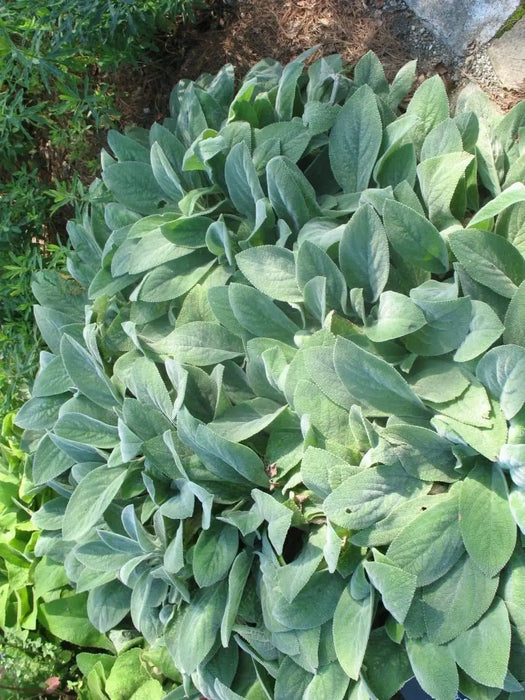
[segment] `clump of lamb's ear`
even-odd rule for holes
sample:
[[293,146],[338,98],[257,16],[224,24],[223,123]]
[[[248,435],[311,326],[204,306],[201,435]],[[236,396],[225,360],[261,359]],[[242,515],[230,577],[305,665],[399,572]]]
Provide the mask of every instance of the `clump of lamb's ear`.
[[68,227],[72,248],[66,272],[36,275],[36,319],[48,347],[30,398],[16,418],[33,447],[31,479],[58,492],[34,518],[43,531],[38,553],[62,562],[77,591],[88,591],[88,617],[101,632],[133,626],[153,645],[166,646],[183,677],[186,697],[233,698],[391,698],[412,675],[437,700],[455,699],[458,687],[471,698],[490,688],[516,693],[525,679],[525,577],[521,530],[525,532],[525,263],[524,102],[490,127],[463,102],[463,111],[452,118],[441,78],[424,81],[401,114],[399,107],[414,82],[414,62],[403,68],[389,86],[377,57],[370,52],[360,60],[350,79],[337,55],[304,66],[307,54],[284,68],[270,59],[254,67],[235,93],[232,68],[175,86],[165,123],[108,136],[110,152],[102,152],[103,182],[93,185],[104,197]]

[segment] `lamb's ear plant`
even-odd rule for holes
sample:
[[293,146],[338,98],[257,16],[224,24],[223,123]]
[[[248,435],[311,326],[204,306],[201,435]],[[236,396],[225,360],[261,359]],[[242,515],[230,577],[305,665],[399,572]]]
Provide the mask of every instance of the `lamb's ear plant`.
[[184,680],[172,698],[390,699],[413,675],[432,698],[454,700],[459,689],[471,699],[522,697],[525,686],[525,219],[525,101],[506,114],[483,119],[464,95],[453,118],[440,77],[425,80],[405,106],[416,64],[404,66],[389,86],[376,55],[367,53],[349,75],[336,55],[303,66],[309,51],[287,67],[268,59],[256,65],[236,89],[232,68],[176,85],[170,100],[170,117],[146,131],[111,132],[101,161],[107,198],[68,226],[73,251],[65,274],[43,272],[34,279],[35,317],[47,345],[31,398],[17,415],[33,453],[31,480],[57,492],[34,517],[46,534],[39,539],[40,553],[61,562],[78,592],[88,592],[89,619],[102,632],[134,626],[153,646],[166,647]]

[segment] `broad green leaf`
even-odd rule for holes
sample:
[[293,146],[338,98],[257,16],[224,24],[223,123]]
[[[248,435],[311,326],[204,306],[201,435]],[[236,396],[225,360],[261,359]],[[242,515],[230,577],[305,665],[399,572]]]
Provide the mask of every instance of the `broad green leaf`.
[[329,451],[312,446],[308,446],[302,458],[301,467],[301,474],[304,484],[317,495],[323,498],[327,497],[334,490],[339,486],[350,476],[354,476],[358,472],[359,468],[353,467]]
[[[474,426],[468,423],[446,415],[436,415],[431,422],[438,432],[454,442],[466,443],[490,461],[496,461],[500,450],[507,440],[507,424],[498,403],[491,401],[491,412],[488,417],[490,424],[484,427]],[[464,419],[471,421],[471,415]]]
[[415,77],[417,62],[414,60],[405,64],[396,74],[390,86],[389,93],[387,100],[392,109],[397,108],[398,104],[405,98],[413,84]]
[[323,509],[327,517],[336,524],[349,530],[355,530],[365,528],[387,516],[391,510],[408,498],[418,496],[430,487],[419,480],[408,476],[404,469],[397,465],[381,465],[364,470],[357,474],[349,477],[329,494],[323,504]]
[[293,400],[294,410],[300,417],[307,416],[312,424],[321,434],[329,436],[335,443],[346,444],[348,436],[348,412],[330,400],[318,387],[314,382],[300,379],[296,385]]
[[501,471],[495,466],[480,462],[469,474],[463,482],[460,494],[460,530],[467,551],[479,568],[489,576],[495,575],[508,561],[514,549],[517,534],[516,525],[509,507],[506,480]]
[[334,364],[337,374],[349,392],[353,396],[365,407],[369,406],[378,410],[380,416],[384,411],[388,414],[415,416],[426,416],[426,409],[407,383],[393,367],[383,360],[362,349],[352,342],[340,337],[336,341],[334,349]]
[[71,380],[66,370],[60,357],[53,357],[44,366],[43,357],[44,352],[40,355],[40,368],[34,382],[32,392],[32,397],[46,397],[64,393],[70,388]]
[[228,189],[229,196],[237,210],[249,219],[255,221],[255,203],[264,196],[249,150],[246,143],[242,142],[235,145],[228,154],[225,165],[225,178]]
[[509,506],[514,519],[520,529],[521,533],[525,533],[525,491],[520,488],[513,488],[509,494]]
[[365,333],[374,342],[382,342],[404,336],[417,330],[426,324],[425,316],[419,307],[408,297],[393,291],[387,291],[380,294],[379,304],[365,321]]
[[495,596],[499,581],[499,576],[489,577],[482,572],[469,556],[465,554],[445,576],[422,590],[425,622],[428,636],[433,643],[442,644],[447,642],[456,637],[477,622],[488,609]]
[[226,648],[228,645],[238,611],[245,591],[245,587],[249,574],[252,562],[252,558],[245,549],[236,556],[230,570],[228,580],[228,595],[220,628],[221,640],[222,646]]
[[[287,700],[291,696],[298,698],[302,698],[312,678],[312,674],[302,668],[290,658],[285,656],[279,667],[275,685],[275,700]],[[263,696],[253,697],[253,700],[263,700]]]
[[278,217],[284,220],[293,231],[298,232],[308,220],[321,215],[321,211],[317,203],[315,191],[300,169],[290,160],[282,156],[278,156],[271,159],[266,168],[268,187],[268,195],[271,203]]
[[266,294],[246,285],[233,283],[228,286],[230,304],[235,317],[242,327],[257,337],[273,338],[292,345],[294,336],[299,328]]
[[462,423],[482,428],[491,428],[493,425],[493,412],[491,403],[484,387],[474,384],[469,384],[463,393],[458,397],[453,400],[441,403],[427,401],[436,411],[445,416],[450,417]]
[[[404,338],[405,345],[410,352],[427,357],[445,354],[457,348],[464,342],[470,327],[472,316],[472,301],[467,297],[462,297],[458,299],[431,301],[417,304],[424,310],[427,324],[417,331]],[[417,299],[413,296],[414,300],[418,303]]]
[[460,152],[464,149],[461,134],[454,120],[449,118],[442,121],[428,133],[422,145],[420,161],[423,161],[433,157],[452,152]]
[[383,290],[388,279],[389,269],[389,258],[387,237],[381,221],[371,205],[365,205],[358,209],[345,228],[339,247],[339,264],[349,288],[363,288],[367,301],[375,301]]
[[91,647],[113,651],[114,647],[105,635],[101,634],[90,622],[87,615],[87,593],[80,593],[53,600],[39,605],[38,619],[41,624],[54,635],[60,639],[81,647]]
[[125,651],[116,658],[111,670],[106,681],[105,689],[111,700],[122,700],[131,698],[134,692],[150,679],[151,677],[142,661],[142,650],[138,648],[134,648]]
[[362,674],[366,681],[368,687],[379,700],[390,700],[414,674],[412,670],[404,646],[393,642],[386,632],[384,626],[371,631],[363,663],[367,670],[362,669]]
[[278,622],[292,630],[307,630],[319,627],[333,617],[337,617],[335,612],[344,582],[338,574],[331,574],[327,571],[320,571],[313,574],[308,582],[290,604],[284,596],[279,597],[275,602],[273,612]]
[[294,303],[302,301],[302,295],[296,281],[295,260],[292,252],[284,248],[267,245],[244,250],[235,257],[240,270],[252,285],[273,299]]
[[433,224],[425,217],[406,205],[394,200],[386,200],[383,212],[384,223],[390,244],[405,260],[425,270],[439,274],[449,269],[448,258],[445,242]]
[[484,384],[492,395],[498,398],[505,418],[509,421],[518,413],[525,402],[525,386],[523,379],[525,368],[525,349],[516,345],[506,345],[492,349],[482,357],[478,364],[476,371],[477,378]]
[[123,585],[120,581],[114,580],[91,590],[88,595],[87,608],[87,613],[90,620],[97,629],[102,632],[106,632],[116,627],[129,612],[130,608],[131,595],[131,591],[128,587]]
[[511,629],[508,615],[505,604],[501,598],[497,597],[489,610],[476,625],[464,632],[449,644],[458,665],[476,681],[490,687],[502,688],[507,672],[510,651]]
[[163,338],[151,344],[152,349],[158,353],[175,357],[179,362],[199,366],[213,365],[238,356],[242,353],[242,344],[240,339],[218,324],[207,322],[201,322],[195,321],[184,325],[174,330]]
[[323,557],[323,551],[322,546],[325,540],[325,535],[323,530],[314,531],[296,558],[288,564],[279,568],[276,573],[276,579],[283,596],[291,603],[308,582],[316,570]]
[[456,363],[440,359],[427,358],[414,364],[413,372],[409,377],[410,385],[417,395],[424,400],[439,403],[447,402],[459,397],[469,386],[469,380]]
[[456,464],[456,459],[450,443],[433,431],[422,427],[403,424],[399,425],[389,425],[382,433],[382,437],[391,444],[385,447],[381,445],[373,452],[375,458],[388,464],[390,460],[398,461],[409,475],[425,481],[438,481],[449,483],[457,480],[459,476],[455,470]]
[[110,468],[106,465],[102,465],[87,474],[74,491],[66,509],[62,526],[65,539],[80,539],[96,524],[114,499],[122,485],[127,475],[127,469],[123,467],[116,467]]
[[48,435],[45,435],[40,441],[33,457],[32,470],[32,481],[37,485],[43,484],[59,476],[72,467],[75,462],[75,460],[57,447]]
[[83,394],[98,405],[109,408],[119,405],[120,401],[116,389],[111,383],[105,374],[103,369],[87,351],[72,337],[66,335],[61,340],[60,349],[62,358],[73,385]]
[[475,229],[451,233],[448,239],[451,248],[458,261],[473,279],[501,295],[508,298],[512,298],[516,292],[518,286],[525,280],[525,260],[519,252],[510,242],[499,236],[489,232]]
[[403,623],[411,604],[416,589],[417,581],[416,576],[388,563],[379,560],[365,562],[364,566],[367,574],[371,582],[381,595],[384,606],[393,616],[398,622]]
[[359,86],[364,85],[368,85],[378,94],[389,92],[389,88],[382,65],[378,58],[373,51],[369,51],[361,57],[355,66],[354,71],[354,83]]
[[150,163],[155,180],[168,199],[177,203],[185,194],[184,189],[178,174],[170,162],[160,143],[156,142],[151,146],[150,157]]
[[60,417],[55,425],[54,430],[55,434],[63,438],[89,445],[101,448],[113,448],[118,444],[119,440],[118,432],[117,428],[80,413],[66,413]]
[[362,85],[347,101],[337,118],[329,138],[329,146],[330,164],[335,177],[344,192],[359,192],[367,188],[381,144],[382,136],[382,126],[375,96],[370,86]]
[[296,270],[298,285],[304,291],[307,284],[313,277],[320,277],[326,279],[326,302],[330,309],[344,310],[346,306],[347,290],[345,280],[339,269],[329,256],[320,247],[309,241],[304,241],[298,250],[296,262]]
[[401,531],[423,512],[434,506],[447,498],[446,494],[439,495],[429,495],[417,496],[407,501],[402,501],[400,504],[393,508],[389,515],[379,521],[370,527],[364,529],[352,534],[351,538],[351,542],[357,546],[376,547],[390,544]]
[[335,609],[333,621],[333,634],[335,649],[339,663],[348,676],[356,681],[359,677],[371,630],[374,607],[374,601],[373,588],[368,596],[358,601],[353,598],[350,591],[350,584],[343,591]]
[[466,362],[475,358],[484,353],[512,324],[502,324],[494,310],[487,304],[481,301],[472,300],[472,315],[469,330],[467,335],[456,351],[453,358],[455,362]]
[[205,239],[208,228],[213,222],[212,218],[198,214],[193,216],[181,216],[174,219],[159,222],[159,226],[163,237],[173,244],[182,248],[192,249],[206,247]]
[[192,564],[194,577],[199,588],[209,587],[225,578],[236,556],[238,547],[238,531],[233,527],[227,524],[214,522],[207,530],[202,530],[197,540],[193,554]]
[[473,157],[472,155],[464,152],[449,153],[431,158],[420,163],[417,168],[417,173],[423,199],[427,207],[429,218],[436,227],[442,229],[457,222],[450,210],[452,199],[458,185]]
[[422,512],[395,537],[387,551],[387,556],[399,567],[417,576],[419,586],[429,585],[446,574],[454,565],[464,552],[464,547],[461,536],[459,521],[459,509],[457,496],[452,496],[430,508]]
[[333,662],[328,664],[321,666],[316,674],[308,686],[303,696],[303,700],[318,700],[318,698],[330,698],[334,700],[343,700],[350,681],[338,662]]
[[413,138],[417,146],[420,148],[425,138],[430,131],[440,123],[449,117],[449,104],[443,80],[437,75],[422,83],[415,92],[407,107],[407,114],[418,118],[419,122],[414,134]]
[[207,426],[232,442],[241,442],[263,431],[286,409],[282,406],[270,400],[261,397],[243,402],[225,410],[218,418]]
[[423,639],[411,639],[407,638],[405,643],[408,655],[417,680],[423,689],[433,698],[437,700],[456,700],[459,685],[459,678],[453,654],[447,646],[439,646]]
[[515,183],[499,194],[479,210],[471,219],[468,224],[468,228],[474,228],[479,224],[491,219],[499,214],[508,207],[519,202],[525,201],[525,185],[521,183]]
[[15,421],[18,426],[25,429],[34,430],[42,430],[51,429],[58,418],[61,405],[69,398],[69,394],[64,393],[56,395],[43,397],[34,397],[28,400],[20,409],[17,414]]
[[159,266],[146,274],[141,283],[138,293],[138,300],[149,302],[160,302],[175,299],[185,294],[205,276],[215,262],[208,251],[203,249],[195,251]]
[[278,555],[282,554],[285,539],[291,524],[293,512],[284,505],[280,503],[268,494],[254,489],[252,492],[252,497],[255,502],[254,511],[258,513],[260,518],[268,522],[268,536]]
[[133,210],[143,214],[151,214],[160,207],[161,202],[165,201],[166,195],[157,182],[149,163],[142,163],[134,161],[123,161],[109,165],[103,168],[103,179],[106,186],[114,196],[117,201]]
[[508,307],[504,322],[503,341],[507,344],[513,344],[525,347],[525,333],[523,324],[523,320],[525,309],[525,282],[522,282],[513,296]]
[[218,585],[209,587],[196,593],[188,607],[184,611],[179,630],[177,656],[181,664],[181,671],[185,673],[193,673],[212,649],[221,623],[223,613],[227,598],[227,583],[223,581]]

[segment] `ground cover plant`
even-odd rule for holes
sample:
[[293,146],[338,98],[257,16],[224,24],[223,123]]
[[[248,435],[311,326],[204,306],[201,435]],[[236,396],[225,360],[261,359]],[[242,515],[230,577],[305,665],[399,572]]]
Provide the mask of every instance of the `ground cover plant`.
[[524,550],[525,358],[525,207],[524,164],[525,102],[505,115],[477,116],[470,97],[460,99],[453,118],[441,78],[430,78],[404,103],[414,78],[415,62],[403,67],[389,86],[377,58],[369,52],[348,75],[337,55],[303,66],[309,51],[286,67],[269,59],[256,64],[236,90],[232,67],[175,86],[167,120],[150,128],[108,133],[109,150],[102,152],[102,181],[111,202],[95,203],[67,227],[73,249],[63,272],[43,271],[34,278],[35,317],[46,344],[32,396],[16,417],[32,455],[31,480],[57,494],[36,513],[40,554],[61,563],[99,632],[138,630],[153,648],[167,651],[181,678],[169,698],[376,698],[388,700],[413,676],[434,699],[453,700],[459,689],[471,699],[520,697],[525,679]]

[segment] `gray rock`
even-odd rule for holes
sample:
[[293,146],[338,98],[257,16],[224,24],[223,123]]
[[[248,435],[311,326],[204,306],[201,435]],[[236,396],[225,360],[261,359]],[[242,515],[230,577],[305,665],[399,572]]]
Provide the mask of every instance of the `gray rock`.
[[408,6],[456,55],[463,55],[470,42],[484,43],[489,41],[503,24],[516,10],[520,4],[520,0],[405,0]]
[[488,48],[488,52],[494,71],[504,87],[510,89],[519,89],[525,87],[525,17],[522,17],[510,30],[504,33],[502,37],[492,41]]

